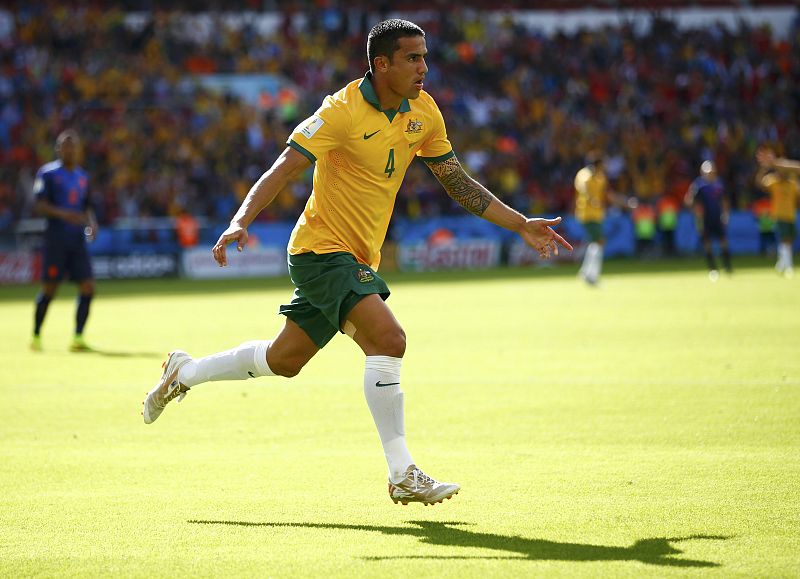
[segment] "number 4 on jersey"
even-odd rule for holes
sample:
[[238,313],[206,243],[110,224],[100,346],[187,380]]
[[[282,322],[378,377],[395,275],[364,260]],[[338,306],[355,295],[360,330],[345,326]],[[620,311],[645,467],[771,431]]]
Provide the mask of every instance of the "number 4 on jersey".
[[390,178],[395,170],[394,149],[395,148],[391,148],[388,157],[386,166],[384,172],[387,173],[387,178]]

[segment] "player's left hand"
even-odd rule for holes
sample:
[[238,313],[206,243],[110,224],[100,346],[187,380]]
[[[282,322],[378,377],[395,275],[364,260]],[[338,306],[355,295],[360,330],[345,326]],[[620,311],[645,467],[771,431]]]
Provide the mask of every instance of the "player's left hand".
[[527,244],[539,253],[540,257],[544,259],[548,259],[553,255],[558,255],[558,246],[560,245],[570,251],[574,250],[570,243],[552,229],[560,223],[562,217],[557,217],[553,219],[535,218],[528,218],[520,229],[518,233]]
[[236,241],[238,251],[241,252],[247,244],[248,238],[248,233],[246,228],[234,222],[232,222],[227,229],[223,232],[212,250],[213,257],[220,267],[224,267],[228,264],[226,249],[227,245]]

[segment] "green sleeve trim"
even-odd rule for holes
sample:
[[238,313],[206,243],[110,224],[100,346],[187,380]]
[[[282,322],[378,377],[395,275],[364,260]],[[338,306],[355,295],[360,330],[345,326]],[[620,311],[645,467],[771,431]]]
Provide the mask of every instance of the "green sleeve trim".
[[312,163],[316,163],[317,160],[315,156],[309,151],[290,138],[287,142],[287,145],[302,154],[309,159]]
[[431,163],[440,162],[447,160],[455,156],[453,149],[446,154],[435,157],[424,157],[420,156],[419,158],[423,161],[427,163]]

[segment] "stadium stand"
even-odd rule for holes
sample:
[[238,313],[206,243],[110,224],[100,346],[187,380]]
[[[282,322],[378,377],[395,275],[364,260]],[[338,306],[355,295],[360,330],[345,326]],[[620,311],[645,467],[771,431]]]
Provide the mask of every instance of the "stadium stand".
[[[365,31],[386,6],[373,13],[366,3],[295,2],[279,13],[276,2],[225,2],[226,13],[154,8],[151,2],[98,3],[72,6],[57,2],[17,2],[0,12],[0,236],[9,244],[19,220],[27,215],[32,178],[38,166],[52,158],[53,136],[66,127],[76,127],[83,136],[100,222],[106,225],[133,219],[174,217],[186,209],[205,223],[226,222],[252,183],[279,152],[290,129],[312,111],[326,93],[363,74]],[[685,7],[689,2],[647,2],[652,11],[645,28],[621,18],[617,24],[548,34],[499,9],[526,9],[525,2],[482,3],[493,10],[451,9],[436,1],[414,18],[431,33],[428,88],[443,110],[455,151],[472,173],[509,204],[534,213],[571,213],[573,178],[589,148],[606,150],[614,190],[653,203],[667,195],[679,200],[702,158],[713,158],[737,208],[746,209],[759,196],[753,185],[754,151],[760,143],[773,143],[781,154],[800,156],[800,59],[800,26],[796,15],[784,35],[742,19],[737,25],[681,26],[658,10]],[[408,224],[461,213],[421,164],[412,168],[397,198],[398,231],[410,232]],[[308,179],[283,195],[259,217],[266,222],[295,220],[310,189]],[[536,4],[538,9],[574,10],[586,3],[554,0]],[[621,10],[641,3],[607,0],[591,4],[598,9]],[[690,6],[741,8],[743,2],[699,2]],[[263,10],[258,20],[230,9]],[[749,8],[792,4],[748,2]]]

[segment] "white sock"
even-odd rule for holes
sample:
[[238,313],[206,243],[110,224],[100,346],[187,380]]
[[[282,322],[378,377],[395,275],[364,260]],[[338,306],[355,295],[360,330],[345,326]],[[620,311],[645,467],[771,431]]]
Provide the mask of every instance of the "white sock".
[[582,273],[587,279],[597,281],[600,275],[602,267],[603,252],[603,248],[598,242],[592,242],[587,247],[581,270]]
[[400,388],[400,373],[402,359],[388,356],[366,356],[364,383],[364,393],[379,434],[389,469],[389,479],[395,483],[402,479],[408,466],[414,462],[405,443],[403,394]]
[[778,244],[777,253],[778,258],[776,263],[775,268],[778,272],[782,272],[785,268],[785,244],[781,242]]
[[588,277],[591,272],[591,267],[593,260],[593,256],[597,247],[599,245],[593,242],[586,247],[580,270],[581,275]]
[[193,360],[181,367],[178,376],[179,381],[183,384],[190,387],[206,382],[224,380],[243,380],[263,376],[275,376],[266,361],[266,354],[271,341],[249,341],[229,350]]
[[597,248],[594,254],[593,263],[593,276],[595,280],[599,279],[601,274],[603,262],[603,246],[599,244],[596,244]]
[[783,271],[792,268],[792,263],[793,259],[792,252],[792,247],[790,243],[781,242],[778,251],[779,255],[778,270]]

